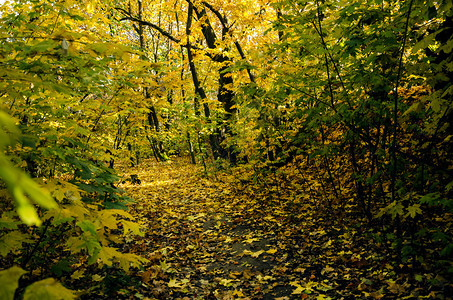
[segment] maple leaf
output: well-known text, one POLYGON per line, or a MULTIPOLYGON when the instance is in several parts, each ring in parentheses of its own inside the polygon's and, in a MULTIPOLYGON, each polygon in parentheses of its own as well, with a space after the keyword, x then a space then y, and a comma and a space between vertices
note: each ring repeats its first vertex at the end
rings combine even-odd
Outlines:
POLYGON ((420 208, 421 205, 419 204, 414 204, 408 207, 407 208, 408 213, 405 215, 406 217, 409 216, 412 218, 413 218, 418 214, 422 214, 422 210, 420 208))
POLYGON ((389 291, 395 294, 399 295, 405 292, 405 286, 403 285, 401 285, 396 282, 392 280, 388 280, 390 281, 387 281, 389 291))
POLYGON ((144 236, 145 233, 141 231, 141 225, 136 222, 135 222, 123 220, 120 222, 123 224, 124 230, 124 234, 126 234, 129 232, 139 236, 144 236))
POLYGON ((327 272, 328 273, 335 271, 335 269, 327 265, 321 272, 323 274, 327 272))
POLYGON ((275 248, 271 249, 270 249, 266 251, 266 253, 271 254, 275 254, 278 250, 275 248))
POLYGON ((6 270, 1 270, 0 273, 0 283, 2 283, 0 286, 0 295, 5 299, 14 299, 14 295, 15 291, 19 285, 18 281, 22 275, 27 273, 26 271, 16 266, 14 266, 6 270))
POLYGON ((23 243, 28 243, 32 242, 31 237, 29 234, 18 232, 20 231, 12 231, 7 233, 0 237, 0 254, 1 256, 5 256, 9 253, 18 251, 21 247, 23 243))
POLYGON ((250 238, 244 241, 249 244, 250 244, 256 241, 258 241, 261 239, 257 238, 250 238))
POLYGON ((245 249, 243 252, 243 254, 248 255, 249 255, 256 258, 265 252, 264 250, 258 250, 260 251, 253 252, 249 250, 245 249))
POLYGON ((71 279, 78 279, 82 278, 83 274, 84 276, 85 270, 81 269, 83 270, 77 270, 71 275, 71 279))
POLYGON ((39 281, 33 283, 25 289, 24 298, 25 299, 76 299, 74 292, 64 287, 63 285, 52 278, 48 278, 43 280, 39 281))
POLYGON ((220 284, 227 287, 231 286, 232 284, 235 280, 232 279, 228 279, 222 278, 219 283, 220 284))
POLYGON ((167 285, 172 288, 184 288, 185 285, 181 284, 183 283, 179 283, 178 284, 177 279, 171 279, 168 283, 167 285))
POLYGON ((297 288, 291 292, 293 293, 291 294, 302 294, 306 289, 303 287, 299 285, 294 286, 297 288))

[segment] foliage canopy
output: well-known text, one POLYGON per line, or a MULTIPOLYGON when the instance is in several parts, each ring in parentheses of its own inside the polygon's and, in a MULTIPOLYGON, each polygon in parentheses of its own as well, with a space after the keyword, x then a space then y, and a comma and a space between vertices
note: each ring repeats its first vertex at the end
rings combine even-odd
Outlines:
MULTIPOLYGON (((357 218, 358 224, 383 237, 391 244, 396 268, 434 268, 446 276, 451 275, 453 187, 451 163, 452 141, 451 129, 452 103, 453 6, 450 1, 415 0, 397 1, 374 0, 256 1, 141 0, 131 1, 53 1, 30 0, 26 1, 7 1, 0 6, 0 260, 0 296, 9 299, 22 295, 25 299, 33 295, 75 297, 70 280, 62 284, 56 280, 88 278, 84 273, 88 265, 130 274, 148 262, 144 257, 119 250, 126 239, 144 235, 143 222, 127 211, 131 200, 117 185, 125 181, 115 170, 115 163, 122 162, 134 167, 150 156, 163 163, 176 156, 191 156, 191 162, 203 165, 205 177, 232 174, 232 184, 253 184, 277 198, 286 190, 295 189, 300 206, 308 198, 316 211, 350 219, 357 218), (50 258, 52 263, 40 268, 50 258)), ((273 202, 265 197, 259 205, 272 206, 273 202)), ((135 174, 130 183, 141 183, 135 174)), ((298 204, 284 200, 288 208, 298 204)))

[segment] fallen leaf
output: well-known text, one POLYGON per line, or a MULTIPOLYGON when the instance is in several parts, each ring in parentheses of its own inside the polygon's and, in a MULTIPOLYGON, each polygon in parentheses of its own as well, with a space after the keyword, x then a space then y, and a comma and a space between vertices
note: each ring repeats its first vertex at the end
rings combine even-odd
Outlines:
POLYGON ((168 284, 169 287, 174 288, 181 288, 185 287, 180 283, 178 283, 177 284, 176 279, 172 279, 168 284))
POLYGON ((245 250, 244 249, 243 254, 248 255, 249 255, 256 258, 261 255, 261 254, 265 252, 264 250, 261 250, 254 252, 248 250, 245 250))
POLYGON ((270 249, 266 251, 266 253, 271 254, 275 254, 278 250, 274 248, 272 249, 270 249))

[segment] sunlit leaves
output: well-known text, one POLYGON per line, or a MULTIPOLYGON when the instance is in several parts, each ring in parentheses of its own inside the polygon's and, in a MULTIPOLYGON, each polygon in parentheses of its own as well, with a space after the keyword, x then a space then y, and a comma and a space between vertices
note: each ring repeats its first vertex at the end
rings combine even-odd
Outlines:
MULTIPOLYGON (((4 153, 4 148, 8 143, 0 144, 0 176, 6 184, 16 202, 18 214, 24 223, 28 225, 40 225, 41 223, 32 201, 41 206, 48 209, 56 207, 56 203, 50 196, 48 192, 44 190, 26 174, 10 163, 4 153)), ((11 141, 11 135, 15 132, 17 137, 17 130, 12 121, 4 112, 0 111, 0 135, 5 135, 5 141, 11 141)))

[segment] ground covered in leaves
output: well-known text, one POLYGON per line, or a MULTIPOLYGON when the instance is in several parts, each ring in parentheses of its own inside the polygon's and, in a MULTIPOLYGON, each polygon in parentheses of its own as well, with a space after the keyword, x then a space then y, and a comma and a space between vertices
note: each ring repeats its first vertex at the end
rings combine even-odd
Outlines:
MULTIPOLYGON (((204 176, 201 167, 192 165, 187 160, 178 159, 164 163, 148 161, 135 168, 124 168, 124 182, 121 186, 136 200, 132 210, 142 222, 146 232, 145 236, 132 239, 122 249, 142 256, 150 261, 143 270, 137 272, 137 279, 134 286, 118 291, 116 297, 147 299, 379 299, 394 299, 447 298, 453 286, 444 277, 421 270, 402 270, 393 264, 390 243, 376 241, 379 234, 354 224, 354 214, 331 213, 318 207, 313 199, 297 196, 298 190, 266 189, 250 182, 238 183, 231 174, 204 176)), ((346 205, 341 208, 345 211, 354 209, 346 205)))

